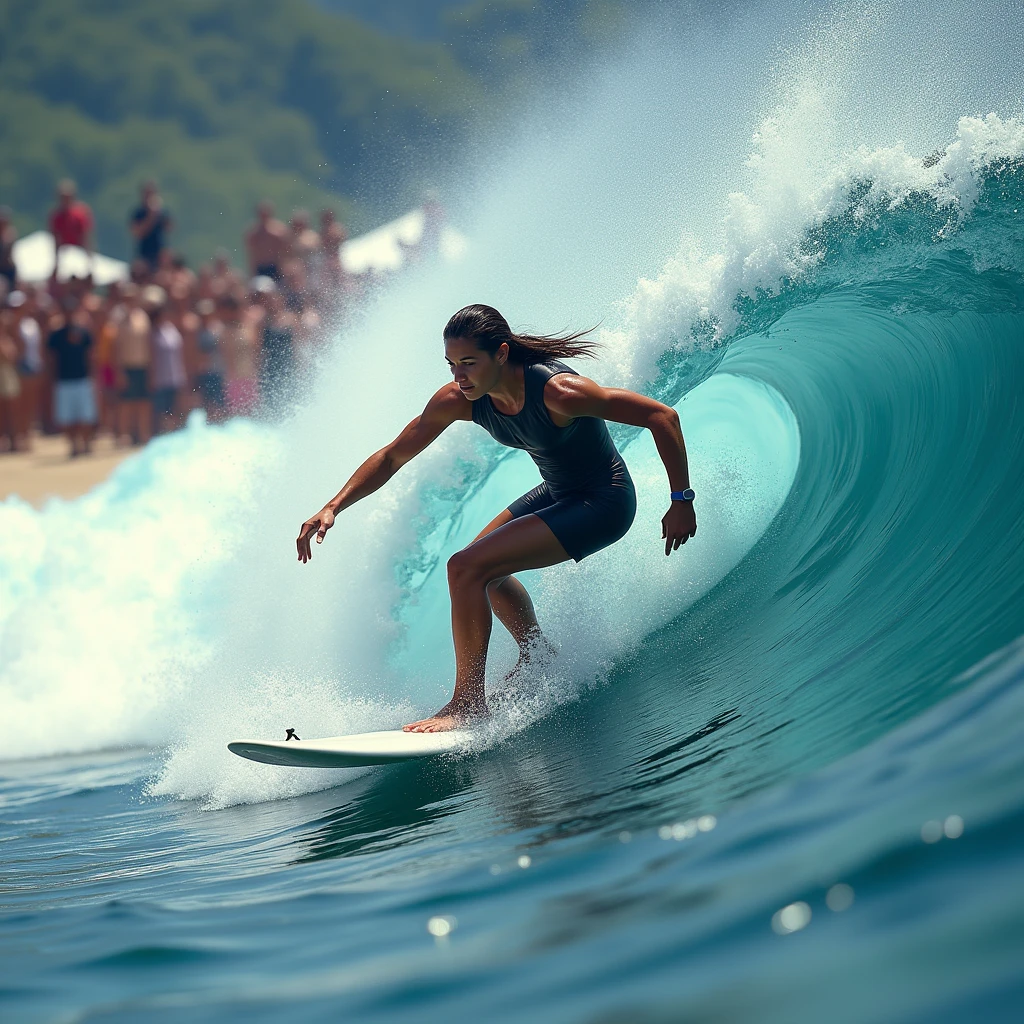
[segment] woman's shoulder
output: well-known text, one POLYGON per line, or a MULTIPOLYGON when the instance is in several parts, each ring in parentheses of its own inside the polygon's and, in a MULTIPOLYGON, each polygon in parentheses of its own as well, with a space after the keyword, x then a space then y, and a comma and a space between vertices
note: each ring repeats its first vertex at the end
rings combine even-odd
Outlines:
POLYGON ((434 393, 428 401, 424 411, 424 415, 450 421, 473 419, 473 410, 474 404, 467 399, 453 380, 444 385, 434 393))
POLYGON ((525 364, 524 369, 524 376, 529 380, 545 383, 553 377, 562 374, 577 374, 576 370, 558 359, 549 358, 525 364))

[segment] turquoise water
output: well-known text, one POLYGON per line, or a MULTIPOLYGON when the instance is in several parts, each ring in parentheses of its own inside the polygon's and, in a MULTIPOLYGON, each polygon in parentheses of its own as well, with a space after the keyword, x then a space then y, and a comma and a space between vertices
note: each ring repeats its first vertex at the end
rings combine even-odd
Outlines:
MULTIPOLYGON (((531 578, 542 618, 563 651, 527 703, 502 709, 486 745, 464 756, 365 772, 307 772, 247 764, 224 751, 228 738, 297 726, 302 736, 391 726, 440 702, 451 670, 442 571, 445 556, 531 481, 529 468, 462 431, 338 530, 304 569, 288 553, 295 526, 442 369, 424 331, 403 342, 398 400, 367 426, 359 344, 334 352, 305 408, 285 427, 200 424, 150 447, 87 498, 34 511, 14 500, 0 507, 0 807, 0 1006, 13 1021, 313 1020, 816 1021, 1017 1020, 1023 991, 1024 551, 1018 539, 1024 516, 1024 127, 1008 113, 986 119, 959 107, 923 152, 946 151, 932 167, 889 141, 863 151, 841 138, 824 156, 791 140, 824 137, 803 99, 763 124, 745 192, 729 200, 720 238, 686 245, 623 299, 594 376, 642 387, 679 406, 691 451, 701 527, 682 558, 657 557, 659 473, 648 439, 620 436, 641 491, 641 515, 626 541, 580 566, 547 570, 531 578)), ((439 312, 506 265, 488 250, 484 215, 475 266, 409 284, 402 305, 439 312)), ((369 316, 362 338, 393 340, 405 314, 388 305, 369 316)), ((490 291, 544 305, 529 272, 490 291)), ((591 255, 602 295, 615 271, 600 251, 591 255)), ((512 652, 495 638, 494 681, 512 652)), ((583 311, 601 308, 582 282, 583 311)))

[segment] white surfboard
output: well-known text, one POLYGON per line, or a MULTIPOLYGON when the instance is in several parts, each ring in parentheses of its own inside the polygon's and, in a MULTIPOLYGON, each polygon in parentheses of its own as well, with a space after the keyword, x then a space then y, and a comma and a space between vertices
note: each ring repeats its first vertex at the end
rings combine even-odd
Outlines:
POLYGON ((239 740, 228 743, 228 749, 237 755, 263 763, 286 766, 328 768, 356 767, 386 764, 415 758, 430 757, 466 748, 472 738, 472 732, 460 730, 437 733, 409 733, 399 730, 392 730, 319 739, 278 741, 258 740, 239 740))

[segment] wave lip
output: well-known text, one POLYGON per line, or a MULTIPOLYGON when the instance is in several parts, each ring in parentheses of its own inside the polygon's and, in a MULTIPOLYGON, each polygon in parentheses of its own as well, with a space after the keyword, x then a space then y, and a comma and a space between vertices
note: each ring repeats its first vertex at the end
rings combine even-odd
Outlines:
POLYGON ((747 163, 753 180, 747 190, 730 193, 722 226, 723 246, 715 252, 691 236, 656 278, 640 280, 635 293, 621 305, 624 328, 603 335, 615 372, 628 383, 654 380, 666 345, 677 353, 718 345, 733 336, 742 323, 742 300, 768 297, 811 277, 825 254, 818 244, 808 244, 817 229, 837 220, 868 225, 878 211, 893 212, 923 196, 948 218, 942 233, 949 235, 969 217, 979 199, 984 182, 994 172, 1024 159, 1024 120, 996 115, 960 117, 953 140, 929 156, 912 155, 903 144, 871 149, 865 146, 821 160, 809 142, 824 115, 822 97, 814 93, 795 102, 797 108, 764 120, 747 163))

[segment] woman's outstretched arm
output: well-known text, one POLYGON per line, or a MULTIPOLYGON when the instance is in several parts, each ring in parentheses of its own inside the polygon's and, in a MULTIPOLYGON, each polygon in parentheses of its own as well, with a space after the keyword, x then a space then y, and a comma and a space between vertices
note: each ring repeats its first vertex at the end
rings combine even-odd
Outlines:
MULTIPOLYGON (((646 428, 650 430, 667 473, 671 491, 683 491, 690 487, 686 449, 678 414, 674 409, 652 398, 623 389, 605 388, 590 379, 574 374, 560 374, 550 379, 545 385, 544 400, 549 412, 566 419, 587 416, 646 428)), ((696 533, 696 521, 692 501, 671 501, 669 509, 662 521, 662 536, 667 556, 696 533)))
POLYGON ((303 523, 296 541, 299 560, 305 564, 311 557, 311 539, 316 534, 317 544, 322 543, 327 531, 332 527, 338 514, 383 486, 404 465, 430 445, 447 427, 458 420, 472 419, 471 403, 461 393, 457 385, 453 382, 444 386, 432 396, 422 414, 411 421, 395 440, 366 459, 337 494, 316 514, 303 523))

